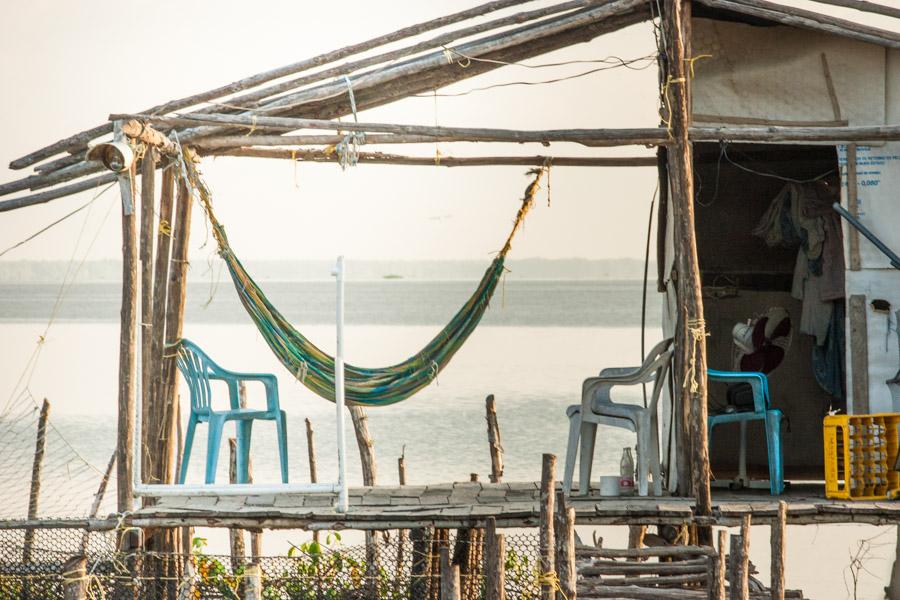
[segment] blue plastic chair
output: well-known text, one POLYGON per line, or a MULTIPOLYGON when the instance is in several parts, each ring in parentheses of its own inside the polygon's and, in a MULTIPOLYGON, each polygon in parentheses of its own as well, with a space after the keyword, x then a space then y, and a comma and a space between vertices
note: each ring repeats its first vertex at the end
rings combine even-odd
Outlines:
POLYGON ((725 413, 708 417, 708 433, 710 444, 714 425, 740 422, 740 447, 738 480, 743 484, 750 483, 746 471, 746 430, 747 422, 757 420, 764 421, 767 445, 770 489, 772 495, 780 495, 784 490, 784 476, 781 437, 781 428, 782 412, 778 409, 770 408, 770 396, 767 375, 757 372, 740 372, 720 371, 711 369, 707 371, 709 382, 748 383, 752 387, 754 406, 753 411, 725 413))
POLYGON ((253 419, 276 421, 282 483, 288 483, 288 467, 286 421, 285 412, 280 409, 276 376, 271 374, 237 373, 222 368, 213 361, 194 343, 183 338, 178 345, 177 365, 188 385, 191 402, 191 411, 187 429, 179 479, 179 483, 183 484, 185 480, 197 423, 208 423, 209 429, 205 483, 214 484, 223 428, 226 421, 236 421, 237 439, 236 471, 238 483, 248 483, 249 451, 253 419), (259 381, 264 385, 266 393, 266 410, 240 408, 239 385, 240 381, 259 381), (230 403, 230 410, 214 410, 211 403, 211 380, 225 381, 228 387, 230 403))

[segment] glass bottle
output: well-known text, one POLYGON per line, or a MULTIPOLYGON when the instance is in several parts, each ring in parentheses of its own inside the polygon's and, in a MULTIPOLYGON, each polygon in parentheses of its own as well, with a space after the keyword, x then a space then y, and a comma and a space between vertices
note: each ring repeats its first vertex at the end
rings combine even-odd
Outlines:
POLYGON ((619 486, 621 495, 633 495, 635 487, 635 464, 631 448, 626 446, 623 450, 620 466, 620 475, 619 486))

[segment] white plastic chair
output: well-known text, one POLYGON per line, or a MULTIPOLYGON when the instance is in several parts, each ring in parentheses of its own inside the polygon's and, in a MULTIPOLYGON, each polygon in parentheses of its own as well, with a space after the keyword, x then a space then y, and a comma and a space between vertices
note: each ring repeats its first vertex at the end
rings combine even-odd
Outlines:
POLYGON ((673 352, 672 339, 668 338, 657 344, 650 352, 641 366, 626 368, 608 368, 601 371, 598 377, 592 377, 584 380, 581 404, 569 406, 567 412, 570 422, 570 427, 563 488, 570 493, 572 489, 575 461, 580 445, 579 496, 589 492, 595 442, 598 424, 627 429, 637 434, 637 450, 638 492, 640 496, 647 496, 649 473, 653 475, 653 492, 656 497, 662 494, 657 406, 669 369, 673 352), (610 394, 614 386, 636 385, 653 382, 653 389, 647 406, 612 402, 610 394))

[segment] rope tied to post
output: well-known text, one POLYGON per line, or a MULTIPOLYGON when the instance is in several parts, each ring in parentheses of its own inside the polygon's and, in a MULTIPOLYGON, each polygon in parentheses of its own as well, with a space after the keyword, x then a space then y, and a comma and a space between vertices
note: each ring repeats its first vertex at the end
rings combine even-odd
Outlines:
POLYGON ((696 366, 698 349, 697 351, 698 344, 705 343, 705 338, 709 335, 706 331, 704 318, 696 318, 687 321, 687 336, 689 345, 688 366, 688 376, 685 384, 689 389, 690 393, 696 393, 699 389, 699 383, 697 379, 697 371, 696 366))
MULTIPOLYGON (((347 168, 358 164, 359 156, 359 147, 365 143, 365 132, 349 132, 343 136, 342 140, 335 145, 335 150, 338 155, 338 161, 342 170, 346 170, 347 168)), ((343 75, 343 79, 347 86, 351 110, 355 124, 358 123, 357 107, 354 93, 351 81, 347 75, 343 75)))

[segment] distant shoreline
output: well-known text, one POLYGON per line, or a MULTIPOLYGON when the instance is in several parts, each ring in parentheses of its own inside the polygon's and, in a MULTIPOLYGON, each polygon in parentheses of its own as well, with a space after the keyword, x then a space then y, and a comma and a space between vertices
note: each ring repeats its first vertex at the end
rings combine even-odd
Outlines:
MULTIPOLYGON (((553 281, 632 281, 643 279, 644 260, 630 258, 608 259, 555 259, 527 258, 507 261, 507 278, 516 280, 553 281)), ((348 261, 348 279, 359 281, 478 281, 490 261, 465 260, 461 261, 441 260, 410 261, 396 260, 354 260, 350 257, 348 261)), ((329 281, 332 261, 324 260, 297 261, 281 260, 252 260, 245 263, 252 276, 259 282, 329 281)), ((13 284, 37 284, 58 283, 63 280, 69 266, 66 261, 45 261, 23 260, 0 262, 0 283, 13 284)), ((121 262, 113 260, 86 261, 80 268, 76 283, 112 283, 121 281, 121 262)), ((194 261, 189 277, 192 282, 208 282, 212 279, 228 280, 228 275, 220 261, 215 262, 211 273, 205 261, 194 261)), ((652 276, 656 271, 655 263, 651 262, 649 272, 652 276)))

